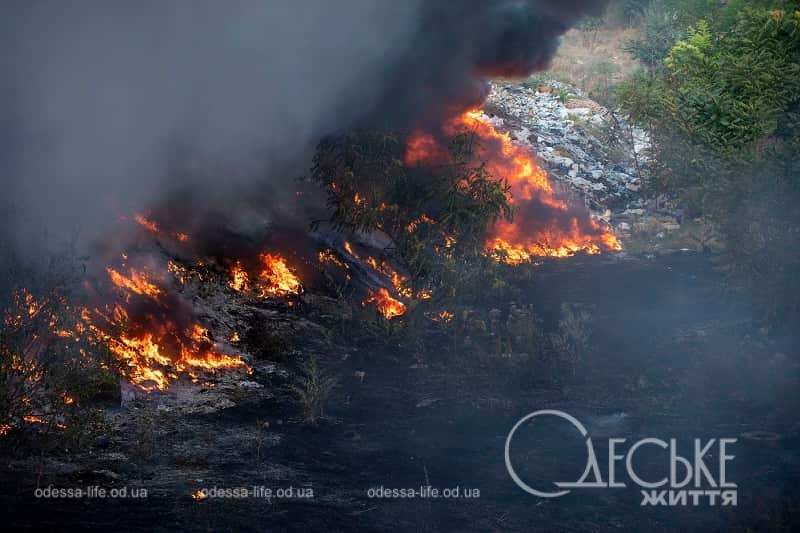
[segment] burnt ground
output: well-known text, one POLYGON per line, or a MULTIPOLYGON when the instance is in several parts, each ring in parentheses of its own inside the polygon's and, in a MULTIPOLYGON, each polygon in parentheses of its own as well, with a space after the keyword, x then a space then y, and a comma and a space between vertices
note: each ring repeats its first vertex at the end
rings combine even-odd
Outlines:
MULTIPOLYGON (((55 458, 41 463, 39 470, 4 469, 1 479, 4 523, 18 529, 157 531, 173 529, 283 531, 796 531, 800 498, 800 426, 795 415, 800 401, 794 336, 756 330, 748 307, 720 290, 719 278, 704 256, 677 254, 653 259, 580 258, 541 266, 530 281, 519 282, 524 302, 533 304, 547 329, 557 323, 561 302, 581 303, 592 310, 592 347, 570 375, 555 378, 535 365, 516 365, 513 359, 479 360, 466 350, 418 365, 400 348, 353 346, 349 339, 336 339, 324 357, 341 381, 324 419, 315 426, 301 423, 287 389, 286 376, 265 364, 254 376, 272 393, 213 413, 179 417, 168 412, 141 414, 151 431, 132 433, 143 449, 140 456, 115 456, 117 443, 98 443, 80 468, 58 468, 55 458), (738 438, 726 477, 738 485, 738 506, 641 507, 638 488, 580 489, 560 498, 543 499, 527 494, 513 483, 504 466, 503 451, 508 430, 525 414, 540 409, 562 409, 584 422, 594 440, 602 474, 606 478, 607 437, 679 439, 738 438), (32 494, 36 486, 89 486, 147 488, 148 499, 35 499, 32 494), (199 487, 313 488, 313 498, 211 498, 196 502, 189 495, 199 487), (480 491, 471 498, 369 498, 369 488, 417 488, 424 486, 480 491)), ((569 428, 555 426, 537 434, 521 432, 518 443, 520 472, 530 484, 548 491, 554 479, 575 480, 586 464, 581 442, 569 428)), ((653 480, 663 475, 664 455, 641 453, 641 476, 653 480)))

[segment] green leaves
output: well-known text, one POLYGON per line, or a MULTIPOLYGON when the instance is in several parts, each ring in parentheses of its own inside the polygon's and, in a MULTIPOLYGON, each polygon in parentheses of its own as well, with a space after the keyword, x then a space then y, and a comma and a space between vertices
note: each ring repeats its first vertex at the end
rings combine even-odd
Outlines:
POLYGON ((391 237, 396 249, 415 281, 441 280, 447 277, 445 270, 482 255, 487 231, 492 224, 502 217, 511 218, 512 211, 509 201, 509 188, 506 182, 491 175, 482 163, 474 160, 475 136, 470 133, 458 134, 449 144, 449 156, 443 164, 416 166, 403 164, 405 145, 397 137, 373 132, 360 131, 325 140, 318 145, 311 177, 324 187, 332 210, 331 220, 337 228, 349 230, 381 230, 391 237))
MULTIPOLYGON (((800 285, 800 254, 794 244, 800 234, 800 82, 800 14, 797 1, 731 0, 723 7, 718 6, 695 12, 689 19, 699 15, 665 55, 663 67, 656 66, 620 85, 617 96, 621 106, 632 120, 649 131, 651 143, 651 163, 648 187, 652 194, 665 194, 678 200, 690 216, 703 216, 719 228, 726 241, 725 267, 772 322, 800 312, 793 289, 800 285)), ((661 0, 664 5, 684 0, 661 0)))

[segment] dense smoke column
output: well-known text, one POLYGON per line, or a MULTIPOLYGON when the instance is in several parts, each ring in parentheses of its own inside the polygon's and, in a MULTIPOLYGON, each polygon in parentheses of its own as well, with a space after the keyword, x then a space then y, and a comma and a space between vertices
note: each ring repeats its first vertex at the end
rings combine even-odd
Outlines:
POLYGON ((423 5, 419 27, 411 39, 409 48, 388 71, 390 79, 375 110, 370 117, 378 125, 388 123, 395 127, 416 126, 426 122, 432 125, 440 124, 442 120, 481 103, 487 95, 486 79, 493 77, 524 77, 536 71, 547 68, 557 49, 560 37, 583 17, 601 13, 607 0, 465 0, 458 2, 427 2, 423 5))
POLYGON ((81 1, 8 1, 0 6, 3 81, 0 85, 0 133, 3 188, 22 216, 55 232, 77 228, 86 236, 101 234, 118 215, 157 204, 175 184, 205 189, 199 196, 214 202, 252 196, 248 189, 257 183, 271 182, 276 190, 292 191, 287 182, 308 168, 308 157, 319 138, 361 124, 395 128, 441 118, 482 100, 488 75, 522 76, 545 66, 556 50, 558 37, 582 16, 600 10, 604 2, 595 0, 463 0, 456 2, 432 0, 265 0, 81 1))

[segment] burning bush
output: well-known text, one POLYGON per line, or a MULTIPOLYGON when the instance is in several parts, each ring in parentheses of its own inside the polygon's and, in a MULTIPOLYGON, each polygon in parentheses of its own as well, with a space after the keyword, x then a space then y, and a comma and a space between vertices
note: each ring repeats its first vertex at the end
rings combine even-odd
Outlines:
POLYGON ((426 284, 435 285, 441 281, 443 270, 454 267, 456 263, 483 253, 485 236, 490 226, 499 219, 511 217, 507 183, 492 177, 485 166, 468 164, 472 145, 466 135, 455 138, 448 149, 453 161, 436 167, 414 167, 404 163, 407 147, 398 137, 367 132, 355 132, 340 137, 327 139, 319 145, 312 176, 326 188, 329 203, 333 209, 332 221, 338 228, 352 230, 381 231, 389 235, 411 275, 412 290, 416 291, 426 284))
POLYGON ((357 132, 325 140, 319 145, 312 177, 326 188, 329 202, 333 209, 332 220, 337 227, 351 230, 382 231, 390 237, 412 276, 412 284, 443 286, 446 278, 469 278, 465 273, 481 263, 475 259, 489 256, 498 261, 514 265, 531 261, 535 257, 563 257, 582 252, 592 254, 621 249, 617 239, 608 229, 593 219, 583 206, 574 206, 559 197, 529 151, 513 143, 508 136, 497 131, 482 112, 473 110, 454 116, 438 126, 416 129, 404 137, 366 132, 357 132))
MULTIPOLYGON (((35 268, 25 268, 19 262, 8 280, 15 281, 2 287, 2 328, 0 332, 0 440, 4 445, 25 443, 45 447, 70 440, 79 444, 91 429, 95 409, 91 406, 98 397, 117 388, 115 369, 104 351, 95 349, 83 340, 73 336, 74 328, 80 320, 78 311, 70 302, 71 290, 77 280, 74 260, 63 256, 52 256, 47 270, 39 271, 35 268), (35 433, 37 438, 27 438, 35 433)), ((8 269, 15 256, 11 253, 3 258, 3 266, 8 269)))

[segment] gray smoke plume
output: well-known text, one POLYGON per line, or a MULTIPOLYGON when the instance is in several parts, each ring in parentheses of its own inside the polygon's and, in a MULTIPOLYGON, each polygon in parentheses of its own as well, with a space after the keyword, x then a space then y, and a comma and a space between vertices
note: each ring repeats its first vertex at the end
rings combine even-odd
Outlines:
POLYGON ((3 55, 0 94, 0 160, 5 196, 25 221, 58 230, 75 227, 92 236, 119 215, 148 206, 178 184, 207 188, 209 198, 240 193, 256 181, 280 182, 292 172, 305 170, 309 151, 321 136, 361 123, 398 125, 433 117, 481 97, 482 77, 493 75, 523 75, 544 66, 555 51, 558 37, 582 15, 602 7, 602 0, 467 0, 456 2, 412 0, 158 0, 6 1, 0 7, 0 43, 3 55))

